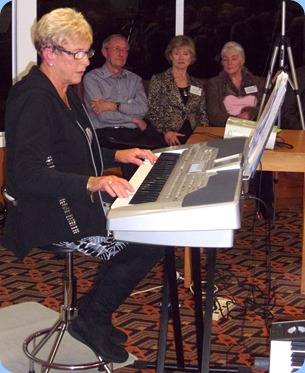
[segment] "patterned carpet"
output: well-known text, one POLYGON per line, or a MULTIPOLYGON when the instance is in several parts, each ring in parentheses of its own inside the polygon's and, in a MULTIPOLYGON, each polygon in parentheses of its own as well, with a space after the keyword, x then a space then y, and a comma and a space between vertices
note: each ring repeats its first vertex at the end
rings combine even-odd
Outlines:
MULTIPOLYGON (((234 248, 217 250, 217 256, 215 290, 215 301, 225 298, 235 303, 233 308, 222 318, 213 321, 212 340, 211 367, 217 365, 229 369, 243 366, 252 367, 252 372, 259 373, 254 367, 255 356, 269 356, 270 350, 269 328, 273 321, 304 319, 305 296, 300 294, 301 248, 301 213, 293 210, 278 211, 274 228, 271 232, 271 245, 268 245, 268 225, 262 220, 256 218, 251 205, 246 208, 242 228, 236 233, 234 248)), ((34 249, 21 264, 10 252, 0 249, 0 305, 3 307, 27 301, 35 301, 58 311, 62 297, 61 290, 61 282, 62 260, 51 254, 34 249)), ((164 267, 160 262, 140 284, 133 295, 123 304, 115 315, 114 323, 122 327, 129 336, 127 349, 141 360, 152 363, 156 361, 160 308, 164 267)), ((196 367, 197 359, 195 345, 194 309, 192 290, 185 287, 181 278, 179 284, 179 298, 186 365, 196 367)), ((86 293, 90 287, 99 264, 97 260, 76 254, 75 271, 78 282, 78 296, 86 293)), ((173 339, 173 329, 170 322, 166 363, 175 365, 175 347, 173 339)), ((183 249, 179 247, 176 251, 177 269, 183 279, 183 249)), ((116 371, 120 373, 139 372, 154 372, 154 369, 138 369, 131 367, 116 371)), ((205 279, 206 254, 202 251, 202 278, 205 279)))

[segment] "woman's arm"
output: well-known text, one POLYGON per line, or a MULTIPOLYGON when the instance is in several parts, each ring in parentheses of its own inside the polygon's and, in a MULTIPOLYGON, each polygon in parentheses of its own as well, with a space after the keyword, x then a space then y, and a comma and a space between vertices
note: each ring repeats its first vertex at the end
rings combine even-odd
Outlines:
POLYGON ((209 122, 211 126, 224 127, 229 116, 227 112, 223 103, 223 98, 221 94, 220 83, 219 78, 215 77, 210 79, 208 83, 207 94, 207 109, 209 122))
MULTIPOLYGON (((27 92, 26 99, 17 100, 9 104, 7 123, 9 124, 7 130, 9 144, 8 148, 13 152, 10 156, 10 179, 14 188, 13 194, 18 191, 24 194, 57 196, 78 194, 86 188, 87 177, 84 175, 79 175, 73 172, 67 173, 60 168, 52 167, 52 161, 49 157, 51 156, 55 146, 63 149, 59 141, 54 146, 54 141, 56 137, 56 131, 54 123, 58 121, 67 120, 66 116, 59 118, 56 109, 59 105, 51 101, 44 95, 37 91, 35 92, 27 92)), ((60 156, 65 157, 64 153, 56 152, 60 156)), ((73 140, 67 139, 67 146, 73 140)), ((53 156, 53 161, 56 167, 56 160, 53 156)), ((67 161, 71 160, 67 157, 67 161)), ((77 144, 73 146, 76 148, 77 144)))
POLYGON ((205 87, 203 83, 201 83, 197 85, 202 89, 202 93, 200 97, 200 101, 198 109, 196 121, 197 125, 209 126, 209 120, 207 111, 207 107, 206 92, 205 87))
POLYGON ((176 131, 176 127, 180 128, 182 124, 182 118, 180 118, 181 123, 177 123, 176 119, 177 113, 178 108, 173 106, 172 97, 170 97, 171 92, 169 92, 169 85, 164 82, 165 76, 164 74, 160 74, 152 76, 149 86, 148 99, 148 105, 149 109, 148 114, 148 118, 159 133, 160 132, 165 133, 169 131, 176 131))
POLYGON ((147 115, 150 121, 157 130, 157 131, 162 132, 162 127, 159 108, 162 104, 160 100, 160 82, 157 76, 153 75, 151 78, 149 85, 148 94, 148 113, 147 115))
POLYGON ((253 80, 257 88, 257 102, 255 107, 246 107, 242 109, 241 113, 242 114, 237 117, 252 120, 257 120, 257 117, 261 103, 264 91, 265 79, 253 75, 253 80))

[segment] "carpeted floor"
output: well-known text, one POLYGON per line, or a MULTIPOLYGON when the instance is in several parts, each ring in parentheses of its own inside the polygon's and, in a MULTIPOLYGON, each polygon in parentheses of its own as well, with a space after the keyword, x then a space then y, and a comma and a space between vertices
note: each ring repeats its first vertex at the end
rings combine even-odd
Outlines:
MULTIPOLYGON (((0 308, 0 360, 4 367, 10 372, 28 372, 29 362, 21 347, 25 339, 32 333, 42 329, 48 328, 53 325, 60 315, 57 312, 36 302, 25 302, 7 307, 0 308)), ((61 364, 82 364, 96 362, 97 358, 90 348, 71 337, 69 333, 65 333, 59 350, 54 361, 61 364)), ((46 352, 50 351, 51 341, 53 344, 56 338, 51 338, 46 347, 36 356, 45 360, 48 356, 46 352)), ((113 368, 118 369, 134 362, 135 357, 130 355, 127 361, 123 364, 114 364, 113 368)), ((86 369, 88 373, 98 372, 97 368, 86 369)), ((51 373, 60 373, 62 370, 52 368, 51 373)), ((29 351, 32 351, 34 345, 30 344, 29 351)), ((35 369, 40 370, 35 364, 35 369)))
MULTIPOLYGON (((290 210, 278 211, 275 226, 271 232, 271 245, 268 245, 268 226, 264 221, 256 219, 251 206, 245 212, 242 228, 236 233, 234 249, 217 249, 215 304, 223 299, 228 300, 230 307, 229 313, 224 307, 225 318, 218 315, 219 320, 213 320, 212 339, 211 367, 217 365, 228 369, 243 366, 251 367, 252 371, 258 373, 254 366, 255 358, 270 355, 270 344, 269 329, 272 322, 284 320, 299 320, 304 318, 305 296, 300 294, 301 252, 301 212, 290 210)), ((1 308, 28 301, 36 302, 58 311, 62 297, 61 290, 61 281, 62 261, 51 254, 34 249, 21 264, 10 252, 0 249, 0 294, 1 308)), ((137 293, 129 297, 115 315, 114 323, 121 327, 129 336, 127 349, 139 359, 152 363, 156 361, 161 297, 162 293, 163 263, 159 263, 149 274, 136 289, 137 293)), ((185 288, 182 278, 179 282, 179 296, 186 365, 196 366, 197 359, 195 344, 194 308, 191 289, 185 288)), ((76 255, 75 273, 78 280, 78 296, 84 294, 91 286, 99 261, 80 255, 76 255)), ((175 365, 175 349, 171 322, 169 328, 166 362, 175 365)), ((183 248, 176 249, 177 268, 183 279, 183 248)), ((120 373, 143 372, 147 373, 156 371, 152 369, 140 370, 132 367, 115 370, 120 373)), ((205 279, 206 257, 204 249, 202 255, 202 278, 205 279)))

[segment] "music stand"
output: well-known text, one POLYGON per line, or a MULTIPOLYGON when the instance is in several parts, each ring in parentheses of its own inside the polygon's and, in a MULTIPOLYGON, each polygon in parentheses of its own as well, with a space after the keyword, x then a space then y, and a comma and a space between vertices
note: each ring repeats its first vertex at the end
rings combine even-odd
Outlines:
MULTIPOLYGON (((282 0, 282 8, 281 31, 281 36, 278 37, 276 41, 272 56, 269 70, 267 76, 264 91, 261 102, 258 115, 258 119, 260 118, 265 102, 267 96, 271 88, 272 83, 271 79, 272 77, 276 59, 280 51, 279 62, 280 70, 275 77, 279 74, 279 72, 286 68, 285 63, 285 49, 288 56, 288 60, 292 77, 292 79, 289 77, 288 79, 289 83, 295 94, 299 111, 300 118, 303 130, 305 129, 303 113, 302 108, 299 91, 298 85, 293 56, 291 48, 290 42, 285 33, 286 13, 286 0, 282 0)), ((278 116, 278 128, 280 128, 280 116, 278 116)))

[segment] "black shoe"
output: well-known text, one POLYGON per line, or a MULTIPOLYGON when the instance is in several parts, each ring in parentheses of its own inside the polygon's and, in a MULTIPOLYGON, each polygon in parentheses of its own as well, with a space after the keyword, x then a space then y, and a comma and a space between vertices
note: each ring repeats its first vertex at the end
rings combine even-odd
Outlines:
POLYGON ((122 331, 118 329, 112 325, 111 333, 110 337, 112 342, 115 344, 120 345, 125 344, 128 339, 128 335, 126 334, 122 331))
MULTIPOLYGON (((113 343, 118 345, 125 344, 128 339, 128 338, 127 334, 122 331, 118 329, 112 325, 110 336, 110 339, 113 343)), ((87 307, 89 302, 88 301, 87 297, 85 294, 78 302, 78 314, 82 314, 80 313, 87 307)))
POLYGON ((105 363, 123 363, 128 359, 129 355, 127 351, 121 346, 114 344, 110 339, 111 325, 105 325, 101 326, 95 325, 93 326, 86 322, 79 316, 71 322, 68 328, 70 335, 79 341, 85 344, 93 350, 95 354, 101 357, 105 363))

